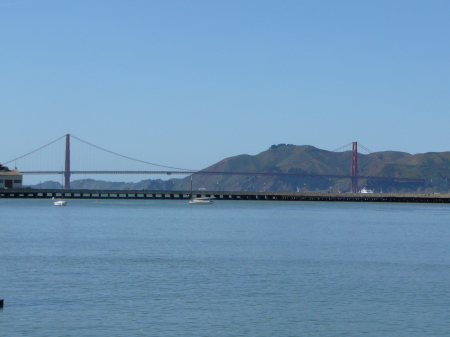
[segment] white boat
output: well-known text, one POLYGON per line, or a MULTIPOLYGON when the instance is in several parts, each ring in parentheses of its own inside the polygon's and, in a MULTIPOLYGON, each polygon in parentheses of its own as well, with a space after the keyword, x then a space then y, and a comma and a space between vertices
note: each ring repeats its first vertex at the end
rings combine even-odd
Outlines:
POLYGON ((374 193, 373 190, 367 189, 364 187, 361 191, 360 193, 364 193, 365 194, 370 193, 374 193))
POLYGON ((190 198, 189 201, 190 204, 213 204, 213 198, 211 197, 199 197, 197 198, 190 198))
POLYGON ((190 187, 191 193, 191 197, 189 200, 189 204, 213 204, 213 201, 214 197, 193 197, 193 187, 192 176, 191 174, 190 187))
MULTIPOLYGON (((66 206, 67 202, 68 201, 64 200, 60 199, 61 200, 54 201, 54 205, 57 206, 66 206)), ((54 197, 51 199, 54 200, 54 197)))

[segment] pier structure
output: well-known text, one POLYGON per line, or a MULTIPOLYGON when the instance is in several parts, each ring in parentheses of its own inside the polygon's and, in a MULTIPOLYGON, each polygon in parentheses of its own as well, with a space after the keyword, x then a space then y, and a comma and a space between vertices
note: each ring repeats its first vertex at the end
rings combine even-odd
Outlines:
POLYGON ((114 199, 147 200, 175 200, 188 199, 191 197, 212 197, 216 200, 252 200, 275 201, 323 201, 346 202, 392 202, 415 203, 450 203, 450 194, 416 193, 339 193, 317 192, 292 192, 250 191, 192 191, 175 190, 171 191, 163 190, 93 190, 29 189, 5 189, 0 191, 0 199, 5 198, 40 199, 63 198, 66 199, 114 199))

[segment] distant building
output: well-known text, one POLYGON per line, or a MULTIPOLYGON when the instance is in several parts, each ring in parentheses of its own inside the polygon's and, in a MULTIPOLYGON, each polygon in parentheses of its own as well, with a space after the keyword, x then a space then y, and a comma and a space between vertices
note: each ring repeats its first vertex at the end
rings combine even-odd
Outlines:
POLYGON ((23 177, 17 169, 11 170, 7 167, 0 164, 0 188, 22 188, 22 185, 23 177))

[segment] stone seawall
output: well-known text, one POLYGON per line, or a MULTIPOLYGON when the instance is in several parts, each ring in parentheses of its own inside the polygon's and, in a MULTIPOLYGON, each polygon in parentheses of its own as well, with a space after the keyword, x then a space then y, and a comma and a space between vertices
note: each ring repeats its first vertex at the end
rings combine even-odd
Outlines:
POLYGON ((0 191, 0 198, 15 198, 38 199, 58 198, 71 199, 144 199, 172 200, 187 199, 191 197, 213 197, 217 200, 253 200, 276 201, 302 201, 367 202, 398 202, 433 203, 450 203, 450 194, 430 194, 408 193, 332 193, 310 192, 248 192, 226 191, 178 191, 122 190, 77 190, 33 189, 5 189, 0 191))

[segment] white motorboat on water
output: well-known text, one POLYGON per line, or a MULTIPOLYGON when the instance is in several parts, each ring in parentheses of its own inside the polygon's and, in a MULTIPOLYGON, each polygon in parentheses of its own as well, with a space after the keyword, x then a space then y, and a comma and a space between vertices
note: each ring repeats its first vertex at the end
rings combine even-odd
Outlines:
MULTIPOLYGON (((64 200, 60 199, 61 200, 54 201, 54 205, 57 206, 66 206, 67 202, 68 201, 64 200)), ((54 197, 51 199, 54 200, 54 197)))
POLYGON ((367 190, 365 186, 363 189, 361 189, 360 193, 366 194, 369 193, 374 193, 373 190, 368 189, 367 190))
POLYGON ((190 198, 189 201, 190 204, 213 204, 213 198, 211 197, 199 197, 197 198, 190 198))

